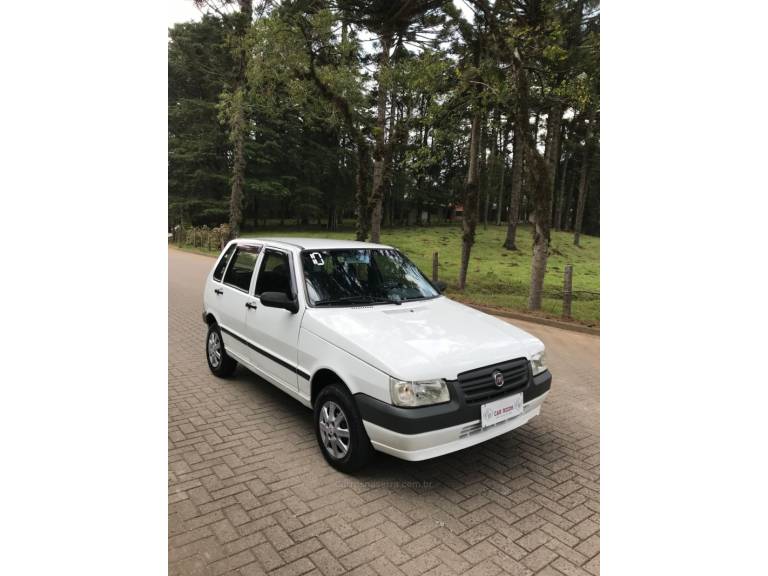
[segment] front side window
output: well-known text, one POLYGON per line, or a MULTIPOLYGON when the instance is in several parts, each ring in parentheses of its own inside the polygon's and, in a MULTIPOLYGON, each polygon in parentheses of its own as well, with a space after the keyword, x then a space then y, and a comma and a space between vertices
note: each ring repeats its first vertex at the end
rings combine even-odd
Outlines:
POLYGON ((227 269, 224 278, 224 283, 232 286, 244 291, 248 291, 260 248, 259 246, 243 245, 237 247, 230 265, 227 269))
POLYGON ((286 253, 270 250, 266 250, 257 279, 255 290, 255 295, 260 295, 265 292, 277 292, 282 293, 291 298, 292 296, 289 261, 286 253))
POLYGON ((217 281, 221 281, 225 270, 228 263, 237 246, 236 244, 232 244, 226 251, 221 258, 215 269, 213 274, 213 278, 217 281))
POLYGON ((301 256, 309 303, 316 306, 328 306, 378 303, 394 303, 438 297, 439 293, 413 263, 397 250, 391 249, 346 249, 342 250, 305 250, 301 256))

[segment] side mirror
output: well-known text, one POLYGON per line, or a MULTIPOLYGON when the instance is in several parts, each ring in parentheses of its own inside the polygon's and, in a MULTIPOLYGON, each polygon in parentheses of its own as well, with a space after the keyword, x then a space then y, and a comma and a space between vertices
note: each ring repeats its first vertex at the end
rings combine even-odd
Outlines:
POLYGON ((266 307, 279 308, 287 310, 294 314, 298 312, 299 308, 297 300, 289 298, 286 294, 279 292, 263 292, 260 297, 261 304, 266 307))
POLYGON ((446 282, 439 280, 438 280, 433 283, 435 288, 441 293, 442 293, 446 290, 447 286, 446 282))

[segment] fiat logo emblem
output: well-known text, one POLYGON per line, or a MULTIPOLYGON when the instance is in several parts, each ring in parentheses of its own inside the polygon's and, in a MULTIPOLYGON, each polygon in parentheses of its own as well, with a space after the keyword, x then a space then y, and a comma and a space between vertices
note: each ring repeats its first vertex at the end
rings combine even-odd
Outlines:
POLYGON ((501 388, 504 384, 504 377, 502 372, 498 370, 495 370, 491 375, 492 380, 495 386, 499 388, 501 388))

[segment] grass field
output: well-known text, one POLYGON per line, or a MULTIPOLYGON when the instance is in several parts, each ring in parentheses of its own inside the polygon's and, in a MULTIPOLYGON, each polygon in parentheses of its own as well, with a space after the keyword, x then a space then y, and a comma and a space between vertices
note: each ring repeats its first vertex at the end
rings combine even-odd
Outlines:
MULTIPOLYGON (((478 225, 475 244, 472 250, 466 290, 460 294, 456 289, 461 248, 461 227, 454 226, 414 227, 382 230, 382 242, 398 248, 417 264, 426 275, 431 276, 433 251, 439 252, 439 278, 448 283, 447 295, 463 301, 526 312, 529 285, 532 241, 530 228, 524 225, 518 229, 518 251, 507 251, 502 247, 507 227, 491 225, 485 230, 478 225)), ((583 235, 580 249, 574 246, 572 233, 553 232, 545 284, 545 296, 542 308, 542 315, 558 317, 562 314, 562 299, 563 273, 566 263, 574 266, 573 278, 574 299, 572 306, 572 315, 575 320, 588 325, 599 325, 600 301, 599 238, 583 235)), ((330 232, 318 229, 302 230, 277 227, 243 232, 241 236, 294 236, 354 239, 354 231, 330 232)))

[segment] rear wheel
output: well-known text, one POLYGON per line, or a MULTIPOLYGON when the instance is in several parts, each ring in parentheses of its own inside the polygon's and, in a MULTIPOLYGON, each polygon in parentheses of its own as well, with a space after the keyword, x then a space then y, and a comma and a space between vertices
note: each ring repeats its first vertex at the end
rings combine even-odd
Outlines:
POLYGON ((236 361, 228 356, 224 347, 220 329, 214 321, 209 324, 206 340, 206 355, 209 368, 213 374, 219 377, 226 377, 231 375, 234 371, 237 365, 236 361))
POLYGON ((366 465, 370 459, 373 451, 369 440, 351 394, 341 384, 331 384, 321 390, 316 400, 314 408, 314 420, 317 439, 322 453, 328 463, 335 468, 346 473, 357 471, 366 465))

